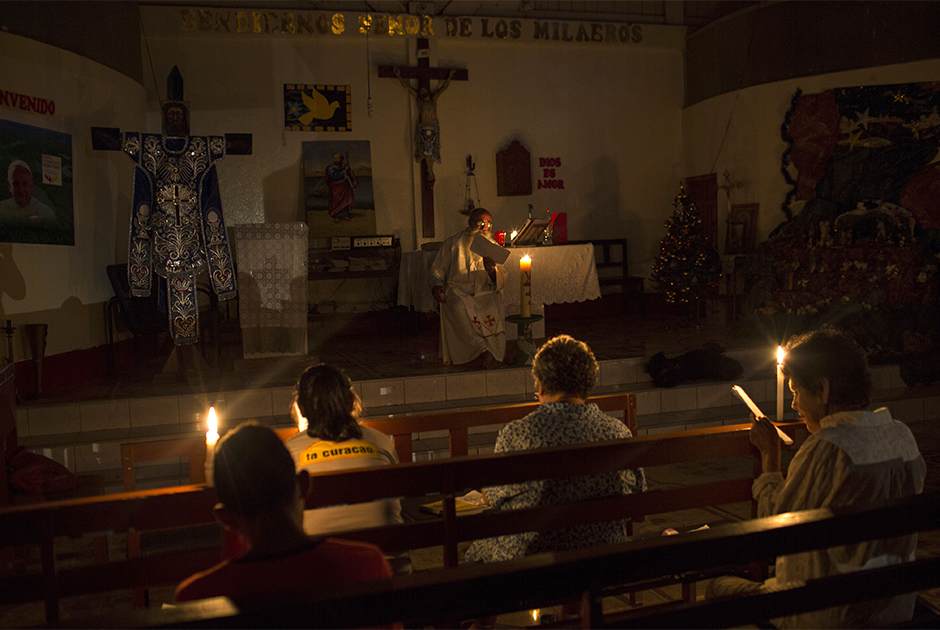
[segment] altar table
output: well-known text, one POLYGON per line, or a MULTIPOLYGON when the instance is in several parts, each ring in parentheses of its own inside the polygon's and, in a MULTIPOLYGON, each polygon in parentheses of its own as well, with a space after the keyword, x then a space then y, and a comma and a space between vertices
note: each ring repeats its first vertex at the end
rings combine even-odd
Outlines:
MULTIPOLYGON (((520 297, 519 260, 528 254, 532 260, 531 301, 533 314, 542 314, 542 305, 597 299, 601 296, 592 243, 574 245, 540 246, 509 248, 510 254, 504 266, 508 275, 503 293, 507 315, 520 313, 520 297)), ((403 252, 399 277, 398 304, 422 312, 432 312, 437 310, 437 304, 431 295, 428 280, 436 251, 403 252)), ((544 321, 533 328, 535 337, 544 337, 544 321)), ((507 338, 514 339, 514 326, 507 326, 507 338)))

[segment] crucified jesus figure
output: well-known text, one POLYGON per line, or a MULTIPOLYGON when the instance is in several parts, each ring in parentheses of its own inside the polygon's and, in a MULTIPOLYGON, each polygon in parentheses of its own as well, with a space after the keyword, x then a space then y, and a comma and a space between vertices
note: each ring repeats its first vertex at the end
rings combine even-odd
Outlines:
POLYGON ((441 93, 446 90, 456 71, 452 69, 444 83, 434 92, 428 86, 420 85, 416 91, 401 75, 400 70, 396 67, 394 71, 395 75, 410 94, 415 97, 418 110, 418 121, 415 133, 415 148, 414 157, 416 162, 424 161, 427 168, 427 187, 432 188, 434 184, 433 162, 441 163, 440 152, 440 128, 436 112, 436 102, 441 93))

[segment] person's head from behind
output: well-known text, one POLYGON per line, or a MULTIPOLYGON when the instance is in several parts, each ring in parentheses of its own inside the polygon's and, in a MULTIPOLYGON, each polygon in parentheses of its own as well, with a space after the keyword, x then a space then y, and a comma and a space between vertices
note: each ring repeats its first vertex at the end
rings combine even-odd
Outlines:
POLYGON ((311 437, 335 442, 362 437, 362 431, 357 421, 362 409, 361 402, 348 377, 338 368, 325 364, 320 364, 309 368, 302 373, 295 386, 292 413, 297 421, 299 430, 304 431, 311 437))
POLYGON ((261 522, 293 524, 302 529, 302 516, 305 497, 309 488, 309 476, 304 470, 296 474, 294 463, 286 447, 275 432, 254 422, 245 422, 226 434, 217 444, 213 463, 214 485, 219 501, 216 510, 217 517, 224 525, 237 530, 252 542, 252 534, 257 532, 254 524, 261 522))
POLYGON ((492 230, 492 216, 490 212, 483 208, 475 208, 470 214, 468 220, 468 224, 473 231, 486 235, 492 230))
POLYGON ((22 209, 29 205, 32 199, 34 187, 34 182, 30 168, 24 161, 18 160, 13 160, 9 166, 7 180, 9 190, 13 197, 15 204, 22 209))
POLYGON ((541 392, 551 395, 562 395, 579 399, 586 399, 597 382, 598 365, 592 351, 586 344, 567 335, 559 335, 544 343, 534 357, 532 371, 541 392))
POLYGON ((843 331, 833 328, 826 328, 791 338, 785 347, 786 353, 782 365, 783 375, 788 378, 794 397, 792 406, 805 420, 810 432, 818 431, 820 419, 833 412, 863 409, 869 405, 872 387, 872 382, 865 353, 859 345, 843 331))

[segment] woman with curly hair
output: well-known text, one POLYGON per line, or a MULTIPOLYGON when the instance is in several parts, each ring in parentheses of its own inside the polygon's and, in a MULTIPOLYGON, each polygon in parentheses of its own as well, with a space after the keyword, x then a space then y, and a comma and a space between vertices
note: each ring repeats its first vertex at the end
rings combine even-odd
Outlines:
MULTIPOLYGON (((597 381, 598 365, 592 352, 586 344, 565 334, 548 340, 535 355, 532 371, 541 405, 526 417, 508 424, 498 434, 495 453, 529 450, 632 437, 630 430, 619 420, 604 415, 595 404, 586 401, 597 381)), ((567 503, 603 497, 632 494, 647 489, 643 469, 637 469, 564 479, 536 481, 485 488, 485 497, 495 510, 508 510, 567 503)), ((555 551, 622 542, 626 539, 623 520, 604 523, 595 523, 558 530, 508 535, 476 541, 467 549, 467 561, 497 562, 546 551, 555 551)))

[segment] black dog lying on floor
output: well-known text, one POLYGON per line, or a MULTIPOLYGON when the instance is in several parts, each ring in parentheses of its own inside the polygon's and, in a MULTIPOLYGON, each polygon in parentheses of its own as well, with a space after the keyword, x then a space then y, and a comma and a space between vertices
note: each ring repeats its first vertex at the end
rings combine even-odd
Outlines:
POLYGON ((650 374, 656 387, 671 387, 687 381, 706 379, 728 381, 736 379, 743 374, 743 368, 738 361, 729 357, 723 356, 724 348, 715 343, 706 343, 701 350, 692 350, 672 359, 667 358, 663 352, 659 352, 651 358, 646 367, 646 372, 650 374))

